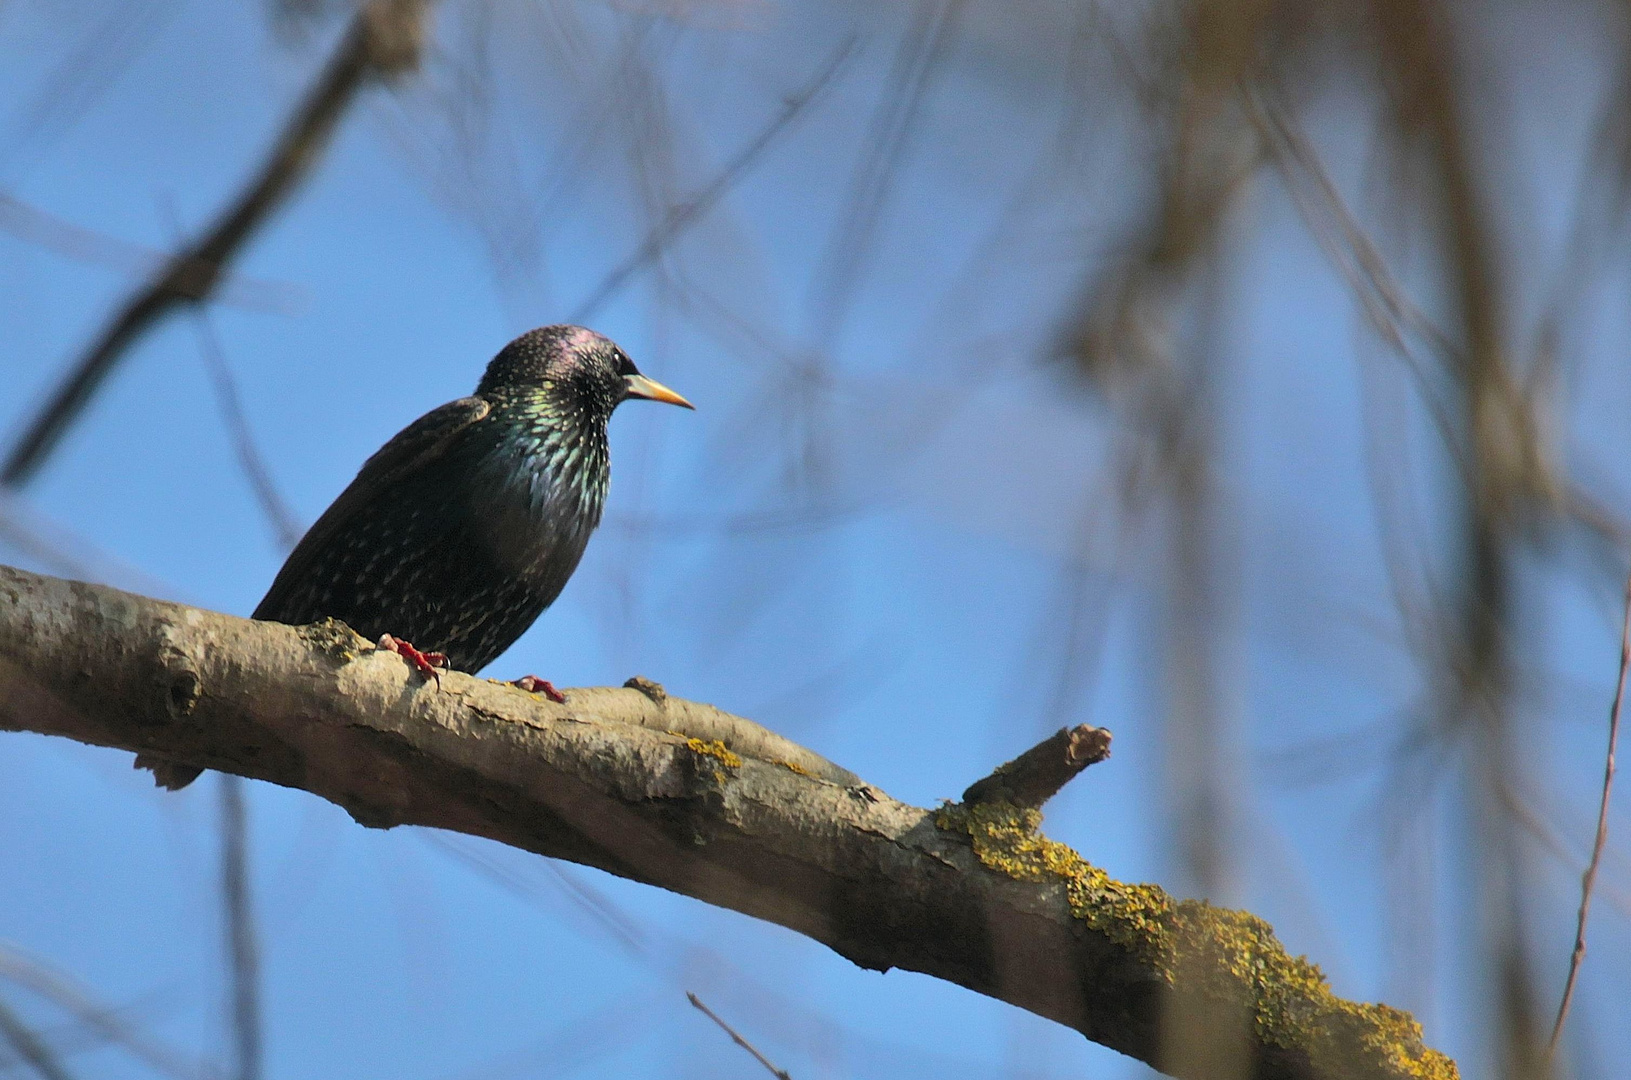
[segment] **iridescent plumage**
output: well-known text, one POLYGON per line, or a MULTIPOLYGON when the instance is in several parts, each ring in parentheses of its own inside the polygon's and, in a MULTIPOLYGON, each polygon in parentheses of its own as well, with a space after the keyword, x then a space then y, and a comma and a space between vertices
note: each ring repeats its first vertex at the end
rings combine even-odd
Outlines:
MULTIPOLYGON (((602 514, 609 478, 607 424, 616 406, 631 396, 690 406, 682 397, 640 375, 624 352, 605 337, 580 327, 556 326, 533 330, 512 341, 491 361, 474 395, 434 408, 386 443, 297 544, 252 617, 297 625, 337 617, 371 640, 389 635, 428 653, 443 653, 450 667, 476 673, 512 644, 557 597, 573 573, 602 514)), ((160 784, 180 787, 198 774, 191 766, 138 760, 155 768, 160 784)))
POLYGON ((442 405, 411 424, 366 462, 357 477, 303 537, 254 613, 254 618, 296 624, 337 617, 371 640, 388 633, 428 651, 444 653, 453 669, 479 671, 513 643, 560 594, 600 520, 609 481, 607 424, 616 406, 631 395, 685 402, 642 377, 619 347, 600 335, 580 327, 556 326, 530 331, 509 344, 491 362, 474 395, 442 405))

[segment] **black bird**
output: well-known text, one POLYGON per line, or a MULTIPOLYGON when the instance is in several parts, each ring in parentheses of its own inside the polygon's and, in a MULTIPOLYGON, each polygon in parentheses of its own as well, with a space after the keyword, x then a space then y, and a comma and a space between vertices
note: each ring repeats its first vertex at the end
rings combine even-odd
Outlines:
MULTIPOLYGON (((383 446, 297 544, 252 617, 299 626, 332 617, 401 654, 428 676, 443 666, 476 673, 512 644, 558 596, 577 565, 601 516, 609 480, 608 421, 621 401, 638 397, 692 408, 682 396, 640 374, 626 354, 610 340, 583 327, 553 326, 532 330, 509 343, 491 362, 473 395, 450 402, 420 417, 383 446)), ((136 764, 153 768, 160 786, 185 787, 201 770, 141 756, 136 764)), ((561 700, 551 685, 530 675, 517 684, 561 700)))

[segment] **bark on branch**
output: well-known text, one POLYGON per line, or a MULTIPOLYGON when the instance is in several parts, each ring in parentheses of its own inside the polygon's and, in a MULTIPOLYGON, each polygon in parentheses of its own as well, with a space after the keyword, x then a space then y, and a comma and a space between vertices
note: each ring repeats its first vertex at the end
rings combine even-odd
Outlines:
MULTIPOLYGON (((1259 1078, 1454 1078, 1454 1063, 1422 1045, 1418 1026, 1404 1012, 1336 999, 1312 964, 1287 956, 1266 925, 1251 915, 1173 899, 1157 887, 1120 883, 1037 831, 1040 813, 1002 801, 924 809, 900 803, 835 766, 744 719, 661 693, 654 685, 573 690, 563 706, 503 685, 451 672, 438 689, 336 622, 298 628, 251 621, 0 567, 0 726, 151 754, 310 791, 340 805, 366 826, 416 824, 456 830, 599 868, 793 928, 868 969, 904 968, 940 977, 1070 1026, 1094 1040, 1161 1067, 1161 1022, 1186 1009, 1237 1012, 1249 1029, 1251 1076, 1259 1078)), ((1210 1078, 1217 1070, 1191 1060, 1182 1076, 1210 1078)))

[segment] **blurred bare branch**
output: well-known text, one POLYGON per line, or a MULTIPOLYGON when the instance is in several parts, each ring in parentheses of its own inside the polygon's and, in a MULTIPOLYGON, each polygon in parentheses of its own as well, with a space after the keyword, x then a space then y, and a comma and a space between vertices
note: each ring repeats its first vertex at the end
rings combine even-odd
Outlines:
POLYGON ((61 60, 40 90, 24 108, 21 121, 10 135, 10 154, 67 129, 113 86, 119 77, 140 54, 163 24, 174 15, 174 6, 158 0, 137 0, 108 6, 106 12, 61 60))
POLYGON ((1440 245, 1460 347, 1455 372, 1460 384, 1459 424, 1468 472, 1458 557, 1456 638, 1445 652, 1446 726, 1467 736, 1471 785, 1468 810, 1477 827, 1485 943, 1503 1045, 1498 1057, 1502 1074, 1515 1078, 1548 1076, 1523 926, 1522 869, 1515 828, 1499 793, 1524 759, 1512 746, 1513 563, 1515 544, 1553 486, 1529 401, 1508 366, 1505 341, 1507 313, 1487 195, 1471 150, 1460 98, 1468 93, 1458 48, 1471 47, 1453 36, 1448 8, 1428 0, 1374 0, 1372 15, 1393 123, 1403 148, 1421 152, 1427 160, 1433 211, 1443 216, 1434 240, 1440 245))
MULTIPOLYGON (((550 859, 521 861, 503 858, 504 851, 492 849, 491 843, 441 831, 415 830, 429 846, 453 858, 479 876, 552 918, 561 915, 559 900, 564 894, 575 910, 587 914, 590 927, 640 961, 666 984, 680 990, 693 976, 699 958, 727 984, 750 1003, 771 1011, 767 1019, 790 1013, 822 1044, 841 1042, 870 1049, 877 1059, 896 1048, 886 1047, 786 993, 787 986, 760 984, 749 970, 712 945, 688 942, 662 927, 642 927, 634 915, 590 882, 575 868, 550 859)), ((470 1075, 485 1077, 508 1074, 508 1070, 495 1065, 470 1075)), ((533 1051, 508 1056, 505 1062, 533 1060, 533 1051)), ((543 1044, 554 1049, 561 1044, 554 1036, 546 1036, 543 1044)), ((669 998, 666 988, 652 1002, 652 1007, 669 998)), ((952 1057, 948 1063, 959 1068, 965 1064, 962 1057, 952 1057)), ((915 1061, 923 1056, 920 1050, 909 1054, 915 1061)))
POLYGON ((864 273, 887 204, 890 188, 910 141, 934 75, 953 39, 964 0, 914 0, 910 24, 897 50, 888 78, 880 84, 878 98, 839 222, 829 239, 819 276, 812 295, 812 346, 819 353, 830 351, 864 273))
POLYGON ((1313 237, 1343 277, 1374 330, 1416 377, 1420 392, 1450 451, 1463 460, 1454 436, 1453 405, 1445 399, 1445 387, 1412 346, 1412 340, 1421 339, 1438 355, 1442 364, 1451 368, 1459 364, 1459 349, 1410 298, 1389 269, 1385 259, 1349 209, 1308 138, 1285 108, 1274 102, 1266 88, 1250 86, 1243 95, 1247 115, 1255 125, 1313 237))
MULTIPOLYGON (((1233 846, 1239 776, 1230 765, 1235 741, 1222 650, 1231 630, 1230 554, 1224 489, 1219 480, 1218 401, 1225 363, 1221 346, 1223 259, 1229 215, 1267 155, 1261 137, 1242 115, 1241 88, 1259 79, 1264 45, 1277 30, 1280 13, 1273 2, 1235 3, 1195 0, 1174 9, 1179 29, 1163 94, 1151 98, 1164 138, 1160 188, 1149 219, 1121 258, 1093 277, 1066 320, 1064 350, 1085 377, 1122 410, 1122 513, 1135 516, 1154 495, 1164 496, 1166 528, 1164 686, 1167 703, 1163 737, 1167 813, 1174 847, 1189 887, 1216 901, 1236 890, 1233 846)), ((1250 1073, 1250 1018, 1237 1010, 1206 1006, 1173 996, 1165 1002, 1161 1067, 1231 1080, 1250 1073)))
POLYGON ((762 131, 751 140, 694 196, 673 208, 630 255, 610 272, 573 309, 566 321, 578 324, 589 321, 633 276, 656 260, 674 239, 707 214, 736 184, 791 125, 820 98, 854 53, 857 43, 853 35, 840 45, 805 86, 787 98, 780 112, 762 131))
POLYGON ((0 485, 22 486, 36 473, 128 349, 156 323, 176 308, 210 299, 229 264, 287 200, 320 159, 358 92, 372 81, 410 70, 418 61, 428 0, 372 0, 360 9, 330 60, 287 124, 257 175, 199 240, 172 256, 159 274, 128 298, 84 355, 75 364, 49 403, 28 423, 0 469, 0 485))
MULTIPOLYGON (((20 200, 12 194, 0 191, 0 228, 23 241, 78 261, 102 266, 129 274, 149 274, 159 271, 173 255, 88 229, 20 200)), ((291 283, 268 281, 235 274, 224 274, 212 297, 213 301, 256 311, 289 313, 303 304, 307 291, 291 283)))
MULTIPOLYGON (((1590 853, 1582 854, 1573 850, 1549 815, 1544 814, 1530 799, 1521 798, 1518 792, 1510 792, 1511 798, 1508 810, 1529 835, 1541 845, 1551 857, 1577 877, 1583 877, 1585 868, 1590 862, 1590 853)), ((1631 892, 1612 888, 1599 880, 1595 883, 1593 895, 1601 897, 1627 918, 1631 918, 1631 892)), ((1605 848, 1605 854, 1612 854, 1612 849, 1605 848)))
POLYGON ((81 579, 101 581, 150 594, 182 599, 184 592, 119 558, 37 510, 27 498, 0 486, 0 542, 57 573, 81 579))
POLYGON ((259 447, 242 403, 242 399, 215 326, 207 309, 200 305, 194 308, 194 319, 202 354, 216 400, 241 469, 272 534, 278 550, 286 554, 297 544, 305 529, 277 488, 269 465, 259 447))
POLYGON ((180 1080, 214 1080, 214 1071, 156 1040, 122 1018, 113 1007, 97 1001, 72 978, 0 942, 0 977, 49 1000, 108 1041, 121 1047, 156 1072, 180 1080))
POLYGON ((1262 148, 1236 110, 1237 87, 1255 72, 1258 44, 1276 13, 1270 0, 1241 4, 1198 0, 1180 7, 1184 31, 1170 82, 1176 92, 1162 102, 1174 114, 1163 119, 1171 132, 1158 195, 1150 220, 1130 243, 1130 254, 1090 281, 1075 309, 1066 319, 1064 350, 1091 380, 1104 384, 1122 370, 1170 363, 1169 309, 1180 296, 1182 279, 1212 247, 1224 216, 1264 158, 1262 148))
POLYGON ((1594 274, 1601 271, 1614 243, 1624 239, 1631 203, 1631 65, 1622 54, 1597 118, 1577 183, 1575 214, 1557 269, 1549 286, 1545 307, 1536 321, 1531 387, 1559 373, 1565 329, 1577 316, 1594 274))
POLYGON ((53 1052, 32 1028, 28 1026, 4 1000, 0 998, 0 1034, 15 1054, 43 1080, 72 1080, 72 1075, 53 1052))
MULTIPOLYGON (((565 897, 622 948, 634 955, 644 955, 649 949, 642 927, 603 893, 553 861, 545 861, 543 865, 557 887, 556 893, 565 897)), ((535 900, 541 892, 483 849, 483 845, 457 835, 428 830, 417 833, 426 844, 452 858, 509 893, 529 901, 535 900)))
POLYGON ((243 778, 224 772, 219 777, 221 824, 221 893, 227 941, 231 1023, 235 1053, 234 1080, 259 1080, 263 1073, 263 1041, 260 974, 260 947, 254 919, 250 889, 248 849, 249 842, 243 778))
MULTIPOLYGON (((27 185, 81 166, 52 160, 0 190, 0 229, 41 250, 144 278, 18 443, 0 475, 0 542, 63 574, 146 585, 104 552, 137 532, 86 543, 16 497, 108 374, 168 314, 189 309, 236 464, 280 547, 299 532, 257 438, 258 383, 228 360, 207 304, 286 308, 286 286, 230 275, 265 221, 305 182, 362 88, 391 66, 357 58, 366 13, 398 10, 413 29, 399 65, 426 73, 386 109, 387 138, 432 164, 434 201, 474 230, 511 322, 549 311, 643 325, 642 355, 683 368, 722 403, 702 450, 641 430, 601 533, 594 603, 605 655, 701 662, 761 714, 845 739, 868 734, 901 683, 964 678, 921 646, 959 617, 982 621, 959 639, 999 707, 961 716, 1008 743, 1018 715, 1052 730, 1115 709, 1162 773, 1162 803, 1123 812, 1163 820, 1144 865, 1169 865, 1186 893, 1288 900, 1247 823, 1259 796, 1288 796, 1324 815, 1297 842, 1317 846, 1347 829, 1340 863, 1308 859, 1318 897, 1363 875, 1382 900, 1332 904, 1341 928, 1332 977, 1399 999, 1482 1073, 1533 1080, 1569 1072, 1623 1059, 1598 965, 1626 965, 1600 944, 1582 968, 1587 907, 1627 907, 1601 797, 1595 848, 1551 794, 1579 789, 1580 710, 1549 695, 1588 682, 1583 610, 1613 620, 1630 536, 1622 301, 1631 231, 1631 6, 1369 0, 1361 5, 1210 0, 1022 5, 919 0, 894 7, 513 3, 444 4, 431 41, 427 0, 266 0, 277 45, 350 29, 291 117, 268 164, 201 238, 166 255, 73 224, 102 217, 27 185), (1577 932, 1562 1004, 1534 960, 1568 918, 1577 932), (932 594, 908 623, 878 616, 896 583, 932 594), (942 557, 955 584, 911 582, 942 557), (729 648, 757 661, 734 672, 711 662, 729 648)), ((782 1046, 789 1026, 850 1049, 868 1038, 755 980, 753 966, 653 923, 572 867, 520 862, 471 838, 427 834, 424 842, 670 985, 695 989, 782 1046), (718 991, 689 979, 698 958, 719 968, 718 991)), ((75 123, 154 37, 170 10, 144 0, 70 11, 66 46, 22 94, 8 130, 29 150, 75 123)), ((278 737, 215 747, 229 769, 285 769, 300 784, 355 797, 369 761, 403 781, 346 804, 374 824, 437 805, 472 774, 361 750, 322 775, 295 771, 278 737)), ((1253 1016, 1170 995, 1143 1056, 1183 1074, 1237 1080, 1260 1066, 1253 1016)), ((521 1075, 588 1062, 634 996, 610 1002, 487 1064, 482 1075, 521 1075)), ((681 888, 717 883, 731 845, 687 804, 661 823, 689 828, 681 888)), ((599 820, 548 836, 549 849, 614 870, 599 820)), ((455 827, 520 814, 523 766, 455 827)), ((37 286, 22 266, 12 304, 25 322, 60 284, 50 263, 37 286)), ((984 964, 1005 945, 984 910, 956 928, 984 964)), ((430 253, 442 223, 405 202, 395 228, 430 253)), ((1052 804, 1060 831, 1101 826, 1068 797, 1052 804)), ((992 974, 999 997, 1027 993, 1028 966, 992 974)), ((68 1061, 85 1037, 47 1029, 46 1045, 68 1061)), ((1048 1070, 1016 1037, 1015 1075, 1048 1070)), ((153 705, 146 675, 129 681, 132 711, 153 705)), ((141 739, 194 738, 173 716, 141 739)), ((907 754, 919 743, 890 731, 872 749, 907 754)), ((755 896, 778 919, 794 900, 755 896)), ((554 722, 528 712, 527 739, 554 722)))
POLYGON ((474 1068, 460 1071, 453 1080, 507 1080, 548 1075, 564 1075, 624 1048, 624 1042, 611 1034, 625 1029, 630 1016, 641 1016, 643 1026, 651 1026, 651 1018, 658 1016, 664 998, 649 992, 636 992, 618 996, 585 1014, 556 1025, 521 1048, 500 1055, 474 1068))

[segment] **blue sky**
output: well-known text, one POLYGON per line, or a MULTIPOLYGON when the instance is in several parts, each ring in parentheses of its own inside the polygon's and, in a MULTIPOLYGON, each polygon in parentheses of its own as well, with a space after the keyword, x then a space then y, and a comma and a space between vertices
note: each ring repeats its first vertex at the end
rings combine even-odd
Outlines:
MULTIPOLYGON (((519 331, 566 318, 672 206, 702 189, 851 34, 858 46, 836 80, 714 209, 591 320, 699 411, 623 408, 613 422, 613 486, 607 520, 566 594, 488 674, 612 685, 637 672, 798 738, 904 800, 930 806, 1064 722, 1113 728, 1116 752, 1050 804, 1046 829, 1116 875, 1186 888, 1167 830, 1161 520, 1127 523, 1115 496, 1121 417, 1047 358, 1065 302, 1126 233, 1151 179, 1147 140, 1125 93, 1070 66, 1081 51, 1106 63, 1071 5, 1038 5, 1014 19, 978 3, 961 12, 894 159, 868 167, 868 134, 887 121, 887 78, 916 7, 737 3, 679 8, 447 2, 422 76, 367 94, 316 175, 235 267, 245 286, 208 311, 276 485, 301 521, 313 520, 379 444, 422 411, 470 391, 487 359, 519 331), (1087 629, 1073 648, 1060 616, 1080 589, 1087 629)), ((1325 969, 1339 994, 1417 1008, 1435 1044, 1480 1076, 1486 1044, 1458 772, 1446 766, 1420 798, 1390 786, 1386 752, 1428 688, 1389 591, 1372 480, 1379 456, 1408 462, 1401 495, 1422 565, 1442 571, 1449 513, 1441 451, 1400 367, 1380 352, 1280 186, 1268 175, 1246 197, 1225 249, 1215 354, 1222 555, 1219 712, 1229 736, 1236 896, 1325 969), (1386 809, 1402 798, 1401 826, 1423 836, 1431 934, 1403 963, 1388 947, 1386 809)), ((1148 1070, 1037 1018, 919 975, 866 973, 792 933, 658 891, 467 838, 363 828, 311 795, 252 785, 253 877, 266 961, 268 1077, 757 1076, 758 1067, 684 1002, 692 988, 796 1077, 1142 1075, 1148 1070)), ((262 5, 13 2, 0 8, 0 192, 95 233, 159 251, 200 228, 243 179, 332 42, 336 18, 279 33, 262 5)), ((123 754, 9 734, 0 752, 0 943, 72 976, 164 1043, 218 1062, 227 1055, 213 775, 179 795, 156 791, 123 754)), ((141 341, 22 499, 16 517, 67 538, 86 577, 247 615, 282 559, 233 456, 190 316, 180 316, 141 341)), ((1616 648, 1618 585, 1567 532, 1522 559, 1527 787, 1566 851, 1529 839, 1534 937, 1547 1009, 1563 979, 1579 860, 1589 839, 1616 648)), ((1515 267, 1550 267, 1570 216, 1591 110, 1600 86, 1588 21, 1548 24, 1542 46, 1522 11, 1498 23, 1485 46, 1523 150, 1492 176, 1515 267)), ((0 219, 0 433, 15 433, 135 279, 130 266, 66 257, 18 234, 0 219)), ((1604 503, 1627 512, 1624 266, 1612 263, 1581 300, 1562 420, 1566 461, 1604 503)), ((1626 1058, 1627 907, 1599 902, 1577 1020, 1582 1064, 1626 1058)), ((1316 102, 1309 121, 1340 178, 1364 175, 1366 105, 1336 91, 1316 102)), ((71 1026, 50 1002, 0 977, 0 997, 73 1045, 71 1026)), ((86 1047, 67 1059, 78 1076, 147 1075, 121 1049, 86 1047)), ((0 540, 0 559, 55 573, 63 564, 0 540)), ((1631 872, 1616 852, 1603 883, 1625 895, 1631 872)), ((1424 306, 1436 305, 1432 276, 1405 260, 1424 306)), ((1518 275, 1513 309, 1525 318, 1539 290, 1518 275)))

